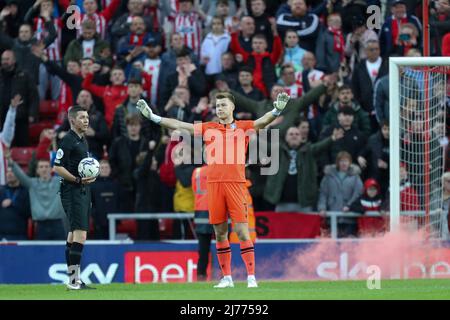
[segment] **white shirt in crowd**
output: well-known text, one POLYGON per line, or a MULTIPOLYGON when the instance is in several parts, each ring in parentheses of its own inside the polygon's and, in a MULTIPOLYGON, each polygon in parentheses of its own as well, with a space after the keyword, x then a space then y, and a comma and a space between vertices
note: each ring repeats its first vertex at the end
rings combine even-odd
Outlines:
POLYGON ((222 71, 221 58, 222 54, 226 52, 230 43, 231 39, 230 35, 228 33, 224 33, 220 35, 215 35, 209 32, 202 43, 201 50, 201 62, 206 56, 209 60, 206 66, 205 71, 206 75, 210 75, 219 73, 222 71))
POLYGON ((83 58, 90 58, 94 56, 94 53, 95 39, 91 39, 93 40, 84 40, 82 41, 83 53, 83 58))
POLYGON ((374 62, 373 63, 368 60, 366 60, 366 67, 368 71, 370 77, 372 81, 372 83, 373 85, 378 75, 380 67, 382 63, 382 58, 380 57, 374 62))
POLYGON ((158 81, 161 64, 161 59, 146 59, 144 63, 143 71, 144 69, 144 71, 152 76, 152 81, 151 88, 150 97, 148 97, 153 105, 157 104, 158 81))

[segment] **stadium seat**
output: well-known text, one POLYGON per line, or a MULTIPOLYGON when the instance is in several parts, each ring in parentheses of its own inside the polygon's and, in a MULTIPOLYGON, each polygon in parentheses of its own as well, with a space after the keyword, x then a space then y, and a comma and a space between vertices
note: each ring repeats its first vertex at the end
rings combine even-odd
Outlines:
POLYGON ((53 128, 54 124, 54 122, 53 121, 45 120, 46 121, 41 121, 37 123, 31 124, 30 123, 29 130, 29 134, 30 144, 33 145, 37 145, 39 141, 40 135, 43 130, 49 128, 53 128))
POLYGON ((137 223, 135 219, 128 219, 126 220, 121 220, 117 227, 117 233, 126 233, 128 234, 130 238, 135 239, 137 238, 137 223))
POLYGON ((159 224, 160 238, 163 239, 172 239, 173 237, 173 219, 161 219, 159 220, 159 224))
POLYGON ((41 119, 45 119, 52 120, 56 119, 58 110, 58 104, 56 101, 50 100, 44 100, 40 102, 39 109, 39 115, 41 119))
POLYGON ((33 240, 34 238, 34 224, 31 218, 28 219, 27 230, 27 234, 28 240, 33 240))
POLYGON ((10 150, 11 154, 11 158, 18 164, 20 165, 23 170, 27 171, 28 165, 32 158, 33 152, 36 149, 33 147, 12 147, 10 150))

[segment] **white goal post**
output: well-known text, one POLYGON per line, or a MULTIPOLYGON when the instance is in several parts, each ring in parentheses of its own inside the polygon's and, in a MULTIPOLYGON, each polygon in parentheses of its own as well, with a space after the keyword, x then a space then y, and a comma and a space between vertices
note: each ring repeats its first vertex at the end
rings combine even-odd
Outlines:
POLYGON ((401 215, 407 215, 401 202, 401 187, 400 166, 404 164, 404 159, 408 158, 411 162, 418 161, 413 165, 419 170, 415 173, 411 171, 411 176, 416 175, 421 185, 417 188, 421 203, 418 215, 426 216, 426 222, 434 211, 439 212, 437 197, 441 197, 440 201, 442 205, 442 185, 439 181, 444 170, 444 148, 439 146, 440 136, 432 131, 442 122, 445 129, 445 112, 442 116, 443 104, 446 98, 446 89, 441 88, 447 81, 448 66, 450 68, 450 57, 391 57, 389 61, 389 125, 390 129, 389 150, 389 173, 390 231, 398 231, 401 221, 401 215), (405 144, 404 135, 412 132, 413 137, 417 126, 421 127, 423 139, 416 146, 410 147, 407 151, 403 150, 405 144), (442 156, 442 163, 439 169, 436 160, 441 161, 442 156), (413 107, 407 106, 411 100, 413 107), (410 114, 420 115, 413 118, 410 114), (414 83, 411 88, 411 78, 414 83), (435 161, 432 166, 430 161, 435 161), (435 201, 432 206, 430 201, 435 201), (420 122, 419 126, 415 122, 420 122), (409 151, 412 155, 407 155, 409 151), (435 189, 440 186, 440 190, 435 189), (415 110, 410 113, 411 109, 415 110))

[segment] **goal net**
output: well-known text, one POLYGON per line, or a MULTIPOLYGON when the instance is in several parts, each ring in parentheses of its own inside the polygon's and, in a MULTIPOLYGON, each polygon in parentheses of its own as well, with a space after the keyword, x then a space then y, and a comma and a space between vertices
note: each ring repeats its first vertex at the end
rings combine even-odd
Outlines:
POLYGON ((448 210, 443 210, 443 175, 445 171, 445 153, 448 142, 445 132, 446 128, 447 76, 450 70, 450 58, 443 57, 429 58, 390 58, 389 70, 390 90, 390 197, 390 223, 391 231, 397 230, 400 226, 404 228, 424 231, 429 238, 448 238, 448 210))

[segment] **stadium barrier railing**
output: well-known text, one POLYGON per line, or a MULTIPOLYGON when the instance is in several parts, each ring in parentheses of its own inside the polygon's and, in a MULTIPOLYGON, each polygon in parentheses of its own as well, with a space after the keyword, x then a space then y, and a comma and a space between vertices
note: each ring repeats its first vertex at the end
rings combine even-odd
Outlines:
MULTIPOLYGON (((107 215, 109 222, 109 240, 116 240, 116 220, 136 219, 141 220, 166 219, 179 219, 181 220, 188 219, 191 229, 194 230, 191 219, 195 218, 194 217, 194 213, 111 213, 107 215)), ((333 240, 338 238, 338 217, 353 218, 357 218, 362 216, 371 217, 382 217, 381 213, 374 211, 370 211, 363 215, 358 213, 350 212, 331 211, 327 211, 325 217, 330 218, 330 235, 333 240)), ((320 213, 314 212, 309 213, 318 215, 320 213)))

